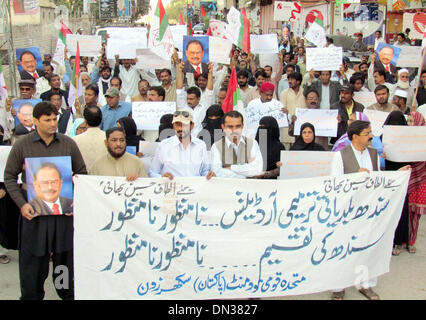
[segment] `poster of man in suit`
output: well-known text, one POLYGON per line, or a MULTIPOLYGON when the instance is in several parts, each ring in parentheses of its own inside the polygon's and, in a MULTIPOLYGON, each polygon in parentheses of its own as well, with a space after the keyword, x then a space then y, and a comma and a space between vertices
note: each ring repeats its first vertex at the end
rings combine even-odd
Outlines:
POLYGON ((207 63, 209 62, 209 41, 208 37, 204 36, 199 37, 183 36, 183 49, 184 47, 183 57, 184 67, 183 72, 185 73, 208 74, 208 67, 207 63))
POLYGON ((42 60, 40 51, 40 47, 32 47, 28 48, 24 48, 16 49, 16 54, 18 65, 18 69, 20 73, 21 80, 34 79, 36 80, 44 75, 42 60))
POLYGON ((72 206, 73 202, 72 177, 71 164, 71 157, 65 157, 26 158, 25 163, 27 184, 28 202, 33 207, 36 216, 55 215, 68 215, 72 214, 73 210, 72 206))

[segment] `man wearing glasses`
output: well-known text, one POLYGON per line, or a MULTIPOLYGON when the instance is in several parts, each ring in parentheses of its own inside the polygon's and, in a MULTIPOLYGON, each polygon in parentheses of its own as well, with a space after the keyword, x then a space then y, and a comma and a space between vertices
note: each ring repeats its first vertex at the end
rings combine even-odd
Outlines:
POLYGON ((166 177, 171 180, 175 177, 184 177, 205 176, 208 180, 216 175, 210 168, 209 160, 206 145, 202 140, 191 136, 191 131, 194 127, 194 123, 190 111, 182 110, 178 110, 174 113, 172 122, 176 135, 175 135, 160 142, 157 149, 149 171, 149 177, 166 177))

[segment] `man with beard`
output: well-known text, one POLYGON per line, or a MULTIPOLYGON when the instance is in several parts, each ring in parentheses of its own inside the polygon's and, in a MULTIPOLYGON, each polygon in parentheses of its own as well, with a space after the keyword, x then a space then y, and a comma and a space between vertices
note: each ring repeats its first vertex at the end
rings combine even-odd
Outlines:
POLYGON ((109 154, 104 155, 94 162, 89 172, 90 175, 111 176, 117 176, 126 177, 127 181, 133 181, 140 177, 147 177, 146 171, 143 162, 138 157, 126 152, 126 138, 124 128, 120 127, 112 127, 106 131, 106 137, 105 144, 109 154))
POLYGON ((379 85, 375 88, 374 92, 376 97, 377 103, 373 104, 365 109, 381 111, 390 113, 390 112, 399 110, 398 107, 390 103, 388 103, 389 97, 389 88, 383 85, 379 85))
POLYGON ((254 88, 250 86, 249 86, 248 82, 249 78, 249 75, 247 71, 245 70, 240 70, 237 74, 237 80, 240 90, 240 95, 245 107, 247 106, 247 94, 250 88, 254 88))
POLYGON ((129 116, 132 110, 132 106, 131 103, 124 102, 119 100, 120 96, 120 91, 116 88, 111 88, 107 90, 105 95, 107 102, 107 104, 101 107, 102 115, 102 122, 100 127, 102 130, 106 130, 110 128, 115 127, 117 122, 120 118, 129 116))
POLYGON ((392 103, 397 106, 404 115, 409 115, 410 113, 410 109, 407 105, 407 92, 403 90, 399 89, 397 89, 394 94, 392 99, 392 103))
POLYGON ((357 112, 363 112, 364 107, 361 103, 355 102, 353 98, 354 94, 354 88, 350 85, 346 85, 341 88, 340 93, 340 100, 332 105, 331 105, 330 109, 337 109, 339 113, 338 118, 339 125, 338 123, 337 137, 331 139, 332 145, 341 136, 347 132, 347 123, 351 114, 357 112))
POLYGON ((393 96, 397 90, 401 90, 406 92, 407 98, 406 105, 410 107, 412 106, 413 101, 415 93, 415 87, 411 87, 410 85, 409 78, 409 72, 407 69, 403 68, 398 71, 398 75, 397 80, 398 78, 396 85, 392 88, 390 98, 392 99, 393 96))
POLYGON ((177 97, 176 92, 176 81, 172 81, 172 74, 170 69, 162 69, 160 74, 160 78, 162 82, 162 86, 166 92, 165 101, 169 101, 176 102, 177 97))
POLYGON ((243 179, 260 175, 263 171, 263 158, 258 143, 253 139, 248 138, 242 135, 244 128, 244 124, 243 115, 237 111, 230 111, 225 114, 222 119, 222 129, 226 136, 214 143, 211 149, 211 167, 218 177, 235 178, 243 179))
POLYGON ((131 98, 131 102, 149 101, 148 94, 149 88, 150 90, 150 85, 148 81, 146 80, 140 80, 138 84, 138 88, 139 94, 131 98))
POLYGON ((123 93, 121 89, 122 89, 122 81, 119 77, 115 76, 113 76, 110 81, 110 87, 113 88, 117 88, 120 92, 120 101, 131 102, 131 97, 123 93))
MULTIPOLYGON (((99 89, 98 101, 99 105, 103 106, 104 105, 106 104, 106 100, 104 96, 107 91, 110 87, 110 81, 112 77, 111 73, 111 69, 109 66, 105 66, 100 72, 101 77, 99 79, 97 84, 99 89)), ((93 76, 91 76, 92 80, 95 79, 93 76)))
POLYGON ((175 177, 183 177, 206 176, 207 180, 217 175, 210 169, 208 154, 205 143, 191 134, 191 130, 195 127, 190 111, 182 110, 178 110, 174 113, 172 122, 176 135, 161 141, 158 146, 149 171, 149 177, 168 177, 171 181, 175 177))

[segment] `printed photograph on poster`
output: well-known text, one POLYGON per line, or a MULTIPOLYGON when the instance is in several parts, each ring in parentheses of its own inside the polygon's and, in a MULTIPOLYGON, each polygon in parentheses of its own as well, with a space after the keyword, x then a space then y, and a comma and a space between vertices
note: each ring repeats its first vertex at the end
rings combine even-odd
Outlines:
POLYGON ((282 32, 283 39, 289 41, 290 31, 291 33, 291 28, 290 24, 284 24, 282 28, 281 34, 282 32))
POLYGON ((34 106, 43 100, 40 99, 27 99, 23 100, 13 100, 12 104, 12 108, 16 111, 16 115, 14 116, 15 128, 15 132, 21 129, 20 126, 24 126, 28 128, 33 127, 33 110, 34 106))
POLYGON ((71 156, 53 157, 29 158, 25 158, 25 165, 27 189, 27 199, 29 203, 33 208, 36 216, 43 215, 58 215, 69 214, 73 212, 72 203, 73 205, 73 188, 72 177, 71 156))
POLYGON ((376 60, 374 63, 375 69, 381 69, 391 73, 396 73, 396 68, 397 62, 401 52, 401 48, 386 44, 387 43, 380 42, 377 47, 376 52, 376 60))
POLYGON ((19 63, 18 68, 20 74, 21 80, 27 79, 31 79, 40 77, 44 75, 42 60, 40 51, 40 47, 30 47, 26 48, 16 48, 16 57, 19 63))
POLYGON ((183 72, 186 73, 199 73, 208 74, 208 66, 207 64, 209 60, 209 37, 207 36, 194 37, 190 36, 184 36, 183 41, 183 49, 184 47, 183 56, 184 67, 183 72))

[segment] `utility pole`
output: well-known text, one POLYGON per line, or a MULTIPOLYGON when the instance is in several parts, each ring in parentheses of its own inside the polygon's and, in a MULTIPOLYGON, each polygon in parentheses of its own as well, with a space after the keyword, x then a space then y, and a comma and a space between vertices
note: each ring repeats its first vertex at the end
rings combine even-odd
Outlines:
POLYGON ((7 52, 3 60, 8 62, 8 67, 9 71, 7 87, 9 94, 11 93, 15 96, 17 96, 16 75, 15 50, 14 51, 13 39, 11 15, 11 8, 9 0, 1 0, 0 7, 0 17, 3 17, 0 20, 0 50, 7 52))

